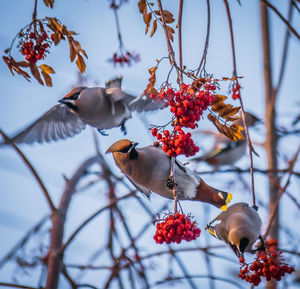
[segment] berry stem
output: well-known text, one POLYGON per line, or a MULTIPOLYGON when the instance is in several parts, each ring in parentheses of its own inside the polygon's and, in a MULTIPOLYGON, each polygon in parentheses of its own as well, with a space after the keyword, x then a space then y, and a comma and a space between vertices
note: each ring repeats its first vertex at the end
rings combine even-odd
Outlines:
MULTIPOLYGON (((253 206, 256 206, 255 190, 254 183, 253 161, 253 155, 252 144, 249 136, 247 122, 246 124, 244 109, 243 102, 241 97, 240 95, 239 102, 240 100, 241 109, 241 113, 247 141, 249 151, 250 161, 250 167, 251 183, 253 206)), ((236 79, 236 83, 238 84, 237 71, 236 58, 234 40, 231 16, 228 1, 224 0, 224 2, 227 14, 230 33, 231 45, 232 50, 233 70, 233 75, 236 79)))

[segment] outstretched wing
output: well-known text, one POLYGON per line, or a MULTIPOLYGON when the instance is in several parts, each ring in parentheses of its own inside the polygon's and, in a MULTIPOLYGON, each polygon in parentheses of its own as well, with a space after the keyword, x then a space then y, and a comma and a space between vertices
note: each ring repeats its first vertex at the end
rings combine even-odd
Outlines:
POLYGON ((40 143, 45 142, 56 141, 60 139, 64 139, 68 137, 72 137, 81 132, 85 128, 85 124, 75 115, 70 111, 66 105, 62 104, 58 104, 54 106, 35 122, 15 136, 9 140, 12 142, 17 143, 25 143, 30 144, 36 142, 40 143))
POLYGON ((154 101, 146 94, 142 94, 142 95, 136 98, 132 101, 129 104, 130 109, 133 111, 141 112, 146 111, 152 111, 165 108, 167 104, 166 102, 162 101, 154 101))

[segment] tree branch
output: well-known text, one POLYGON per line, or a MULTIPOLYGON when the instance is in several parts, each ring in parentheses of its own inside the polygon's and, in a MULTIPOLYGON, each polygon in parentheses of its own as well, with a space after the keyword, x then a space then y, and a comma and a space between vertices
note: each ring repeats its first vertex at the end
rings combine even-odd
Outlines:
POLYGON ((63 255, 60 250, 62 245, 63 238, 64 232, 64 227, 67 211, 77 184, 82 177, 84 176, 87 169, 89 167, 99 160, 99 156, 94 156, 83 162, 83 163, 77 170, 71 178, 66 183, 65 189, 62 195, 59 206, 57 211, 52 214, 52 220, 53 226, 51 232, 51 236, 49 253, 48 258, 48 270, 46 288, 56 289, 58 284, 59 276, 62 269, 62 265, 63 255))
POLYGON ((0 133, 4 138, 7 143, 8 144, 13 147, 13 148, 19 155, 23 161, 29 169, 34 176, 47 200, 49 206, 52 212, 53 213, 56 209, 51 198, 49 193, 46 187, 39 176, 37 172, 34 168, 33 166, 28 159, 18 147, 12 142, 11 142, 9 137, 0 129, 0 133))

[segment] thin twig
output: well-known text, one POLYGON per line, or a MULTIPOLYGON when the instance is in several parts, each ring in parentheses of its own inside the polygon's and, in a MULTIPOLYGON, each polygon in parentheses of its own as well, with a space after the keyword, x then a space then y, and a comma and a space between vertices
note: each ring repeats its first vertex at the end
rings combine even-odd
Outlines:
POLYGON ((261 1, 274 11, 279 17, 287 26, 292 33, 299 39, 300 39, 300 35, 297 32, 291 25, 288 20, 285 19, 282 15, 277 9, 276 7, 275 7, 270 3, 266 0, 261 0, 261 1))
MULTIPOLYGON (((285 37, 283 50, 282 53, 281 62, 280 71, 278 79, 277 84, 274 89, 273 94, 278 94, 279 90, 281 86, 285 70, 287 61, 288 49, 290 36, 290 32, 288 28, 287 27, 285 37)), ((288 22, 291 22, 293 9, 293 0, 290 0, 290 5, 288 15, 288 22)))
POLYGON ((182 22, 183 4, 183 0, 180 0, 179 4, 178 21, 177 28, 178 26, 178 42, 179 60, 179 69, 180 67, 179 73, 179 77, 180 85, 182 85, 183 78, 182 76, 183 62, 182 45, 182 22))
MULTIPOLYGON (((267 237, 270 231, 270 229, 273 223, 275 216, 276 215, 278 210, 279 202, 283 194, 286 190, 290 182, 291 176, 292 178, 292 173, 289 173, 289 175, 285 184, 280 190, 277 196, 277 198, 274 205, 273 210, 269 215, 269 221, 267 227, 263 236, 264 240, 267 237)), ((291 161, 290 162, 290 172, 292 172, 294 165, 298 157, 300 151, 300 147, 299 147, 295 155, 291 161)))
MULTIPOLYGON (((253 206, 257 207, 256 206, 255 189, 254 181, 253 164, 253 154, 252 145, 249 134, 248 129, 248 128, 245 117, 245 112, 243 104, 242 98, 240 95, 239 102, 240 100, 241 109, 241 113, 244 127, 248 146, 249 151, 250 163, 251 186, 252 192, 253 206)), ((228 20, 230 32, 231 44, 232 50, 233 70, 233 77, 237 77, 237 68, 236 61, 235 47, 234 40, 232 22, 229 6, 227 0, 224 0, 224 2, 226 9, 228 20)), ((237 85, 238 83, 238 78, 237 78, 236 79, 237 85)))
POLYGON ((0 282, 0 286, 4 286, 14 288, 30 289, 45 289, 44 287, 40 287, 38 288, 24 285, 12 283, 0 282))
POLYGON ((23 247, 24 247, 27 242, 33 235, 37 233, 44 224, 49 218, 49 216, 44 216, 40 221, 27 231, 23 238, 19 241, 17 243, 0 261, 0 268, 8 261, 12 259, 13 257, 17 252, 19 250, 23 247))
POLYGON ((118 201, 126 199, 134 195, 135 193, 136 192, 131 192, 119 198, 117 198, 113 200, 106 206, 98 210, 89 217, 83 222, 78 227, 71 235, 65 243, 60 249, 61 253, 61 255, 70 244, 81 230, 91 221, 100 214, 107 209, 108 209, 115 205, 118 201))
POLYGON ((49 206, 52 212, 52 213, 56 211, 56 209, 48 191, 46 187, 39 176, 37 172, 31 163, 21 150, 12 142, 11 142, 9 137, 0 129, 0 133, 4 138, 7 144, 8 144, 14 148, 14 149, 19 155, 23 161, 27 166, 31 172, 34 176, 47 200, 49 206))
POLYGON ((211 15, 210 8, 210 0, 207 0, 207 27, 205 43, 202 57, 198 68, 196 72, 196 76, 198 77, 200 72, 201 72, 203 65, 203 69, 205 69, 206 59, 209 43, 210 29, 211 15))
MULTIPOLYGON (((203 275, 197 274, 199 275, 190 275, 188 276, 188 280, 195 279, 206 279, 208 278, 216 280, 225 282, 235 286, 237 288, 241 289, 241 285, 237 282, 236 282, 231 279, 221 277, 210 275, 203 275)), ((151 287, 153 287, 164 284, 169 282, 181 280, 185 280, 186 278, 186 276, 175 276, 177 277, 172 277, 166 278, 160 281, 154 282, 156 283, 151 284, 151 287)))

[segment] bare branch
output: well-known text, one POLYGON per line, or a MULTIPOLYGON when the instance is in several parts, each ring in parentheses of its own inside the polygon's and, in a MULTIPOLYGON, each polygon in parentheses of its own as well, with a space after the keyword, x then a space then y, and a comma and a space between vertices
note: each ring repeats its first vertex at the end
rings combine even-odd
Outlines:
POLYGON ((56 209, 55 207, 48 191, 37 172, 34 168, 30 161, 28 159, 24 154, 14 143, 10 141, 9 137, 0 129, 0 133, 4 138, 7 143, 8 144, 14 148, 14 149, 19 155, 23 161, 27 166, 31 172, 34 176, 46 198, 49 206, 52 212, 53 213, 56 209))
POLYGON ((300 35, 297 32, 291 25, 288 20, 285 19, 275 6, 274 6, 266 0, 261 0, 261 2, 263 2, 265 4, 275 12, 279 17, 287 26, 292 33, 299 39, 300 39, 300 35))

